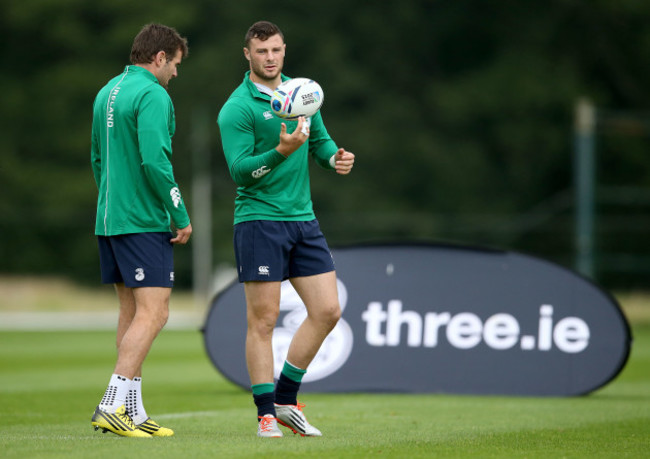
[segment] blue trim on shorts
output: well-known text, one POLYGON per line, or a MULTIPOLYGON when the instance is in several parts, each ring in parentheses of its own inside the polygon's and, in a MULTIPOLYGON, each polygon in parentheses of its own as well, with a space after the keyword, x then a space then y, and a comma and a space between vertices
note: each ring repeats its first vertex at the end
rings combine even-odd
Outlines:
POLYGON ((309 276, 334 271, 334 264, 329 247, 321 230, 318 221, 315 219, 311 221, 280 221, 258 220, 239 223, 234 227, 234 246, 240 282, 255 281, 282 281, 289 278, 309 276))
POLYGON ((149 233, 139 233, 111 236, 98 236, 102 283, 124 283, 126 287, 172 287, 174 282, 173 253, 173 245, 170 241, 173 237, 172 232, 153 232, 149 233))

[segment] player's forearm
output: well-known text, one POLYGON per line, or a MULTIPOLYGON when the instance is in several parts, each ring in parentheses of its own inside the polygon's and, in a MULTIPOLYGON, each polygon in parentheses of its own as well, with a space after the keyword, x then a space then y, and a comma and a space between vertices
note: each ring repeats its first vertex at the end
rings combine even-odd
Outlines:
POLYGON ((275 149, 260 155, 254 156, 248 156, 235 161, 230 167, 230 172, 233 179, 238 186, 249 186, 256 183, 284 161, 287 158, 275 149))

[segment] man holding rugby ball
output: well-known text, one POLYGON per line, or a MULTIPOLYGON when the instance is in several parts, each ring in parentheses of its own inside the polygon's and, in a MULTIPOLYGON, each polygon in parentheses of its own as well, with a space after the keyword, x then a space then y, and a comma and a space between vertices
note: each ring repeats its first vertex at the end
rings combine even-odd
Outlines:
POLYGON ((312 208, 308 166, 309 154, 322 167, 342 175, 349 175, 354 163, 354 154, 338 147, 328 135, 319 112, 312 117, 310 125, 303 116, 294 121, 282 120, 271 113, 269 101, 273 92, 287 77, 282 74, 286 46, 282 32, 275 24, 261 20, 250 27, 245 37, 244 57, 248 60, 250 69, 220 111, 218 119, 224 152, 231 175, 238 186, 234 216, 234 244, 239 280, 244 284, 247 306, 246 360, 254 399, 258 412, 258 437, 282 437, 278 422, 303 436, 321 436, 321 432, 308 423, 296 398, 303 376, 324 340, 336 324, 341 315, 333 260, 312 208), (306 306, 308 315, 293 337, 279 380, 274 384, 272 336, 279 313, 281 281, 289 280, 306 306))

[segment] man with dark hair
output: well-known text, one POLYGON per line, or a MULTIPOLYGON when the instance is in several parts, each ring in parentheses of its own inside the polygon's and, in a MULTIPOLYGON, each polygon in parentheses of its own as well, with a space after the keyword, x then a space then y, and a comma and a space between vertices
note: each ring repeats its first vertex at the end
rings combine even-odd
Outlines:
POLYGON ((175 116, 171 98, 165 89, 171 79, 177 76, 177 67, 188 52, 187 41, 172 28, 158 24, 145 25, 135 39, 131 54, 132 65, 126 67, 123 73, 110 80, 99 92, 94 102, 91 151, 92 168, 99 193, 95 233, 98 237, 102 282, 114 284, 120 305, 117 333, 117 363, 102 400, 95 410, 91 422, 95 428, 129 437, 171 436, 174 431, 159 425, 148 417, 142 401, 142 365, 153 342, 167 321, 169 299, 174 280, 173 259, 173 244, 186 244, 192 232, 190 220, 173 173, 171 139, 175 130, 175 116), (172 224, 176 234, 171 231, 172 224))
POLYGON ((232 94, 219 113, 218 121, 225 155, 231 175, 238 186, 235 202, 234 243, 240 283, 244 283, 247 306, 246 360, 254 399, 258 412, 258 437, 282 437, 277 422, 304 436, 321 436, 321 432, 307 421, 297 398, 302 379, 324 340, 337 323, 341 315, 333 260, 312 208, 309 180, 308 161, 310 154, 321 167, 346 176, 354 165, 354 154, 338 147, 328 134, 319 113, 308 119, 286 122, 272 115, 269 100, 274 90, 286 77, 282 73, 286 47, 282 33, 276 25, 262 20, 252 25, 245 36, 244 54, 250 68, 241 84, 232 94), (288 278, 306 306, 307 317, 295 333, 276 386, 274 382, 272 335, 279 313, 281 282, 288 278))
POLYGON ((130 60, 133 65, 146 64, 151 63, 160 50, 164 52, 169 63, 180 49, 181 59, 187 58, 189 51, 186 38, 182 37, 172 28, 159 24, 152 23, 145 26, 135 38, 131 49, 130 60))

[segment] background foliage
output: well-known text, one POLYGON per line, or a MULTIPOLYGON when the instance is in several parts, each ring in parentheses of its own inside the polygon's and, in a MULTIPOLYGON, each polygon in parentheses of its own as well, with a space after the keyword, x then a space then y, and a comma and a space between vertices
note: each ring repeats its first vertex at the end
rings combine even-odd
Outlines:
MULTIPOLYGON (((325 88, 324 120, 335 141, 357 155, 356 171, 349 177, 338 177, 313 168, 312 181, 316 212, 331 245, 392 240, 448 241, 528 252, 571 267, 574 261, 573 222, 573 111, 577 99, 588 96, 604 114, 598 137, 597 280, 609 288, 643 287, 648 274, 650 245, 647 240, 650 170, 645 110, 649 105, 650 3, 631 0, 427 1, 423 0, 306 2, 245 0, 226 2, 210 0, 158 1, 11 0, 3 3, 0 26, 4 55, 1 61, 0 150, 1 273, 62 274, 83 282, 98 283, 97 250, 93 234, 96 193, 89 162, 91 107, 97 90, 126 66, 133 37, 144 23, 161 22, 175 27, 190 40, 190 55, 169 87, 178 115, 173 157, 177 178, 192 213, 192 179, 205 168, 196 152, 201 149, 201 133, 205 133, 212 189, 214 264, 232 264, 231 223, 235 187, 226 170, 215 120, 221 105, 240 81, 247 66, 242 54, 243 35, 255 20, 269 19, 282 27, 288 45, 285 74, 315 78, 325 88)), ((179 284, 191 284, 191 250, 176 250, 179 284)))

